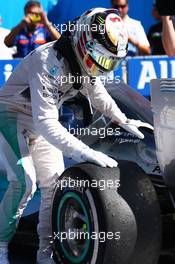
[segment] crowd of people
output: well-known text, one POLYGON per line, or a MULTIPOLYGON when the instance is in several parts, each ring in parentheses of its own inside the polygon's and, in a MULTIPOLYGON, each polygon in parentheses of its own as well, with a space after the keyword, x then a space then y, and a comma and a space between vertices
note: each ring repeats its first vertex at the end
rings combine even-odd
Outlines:
MULTIPOLYGON (((1 48, 0 59, 23 58, 33 50, 39 46, 50 41, 58 39, 61 36, 56 27, 48 20, 47 16, 38 0, 33 1, 28 1, 24 8, 24 16, 20 22, 15 27, 11 29, 11 31, 0 26, 0 43, 1 48)), ((143 26, 140 21, 130 17, 128 14, 129 8, 128 0, 111 0, 112 7, 118 9, 119 13, 127 28, 128 32, 129 39, 128 48, 128 56, 149 55, 165 55, 165 52, 162 41, 162 35, 163 29, 162 24, 162 18, 159 14, 157 8, 153 4, 152 15, 157 21, 154 25, 150 27, 147 36, 143 26)), ((170 24, 173 22, 168 22, 168 18, 164 18, 164 24, 170 24)), ((167 45, 171 43, 171 41, 166 40, 163 42, 167 42, 167 45)), ((166 32, 166 25, 163 30, 166 32)), ((0 25, 2 24, 2 19, 1 17, 0 25)), ((172 55, 172 52, 168 52, 168 54, 172 55)))

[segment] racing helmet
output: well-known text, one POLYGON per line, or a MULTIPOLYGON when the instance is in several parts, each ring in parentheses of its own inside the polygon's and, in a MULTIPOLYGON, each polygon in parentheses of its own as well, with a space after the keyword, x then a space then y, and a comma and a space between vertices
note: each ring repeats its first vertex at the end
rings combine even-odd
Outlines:
POLYGON ((87 73, 91 76, 98 76, 117 69, 120 63, 125 57, 127 53, 128 41, 128 37, 127 30, 121 18, 117 9, 94 8, 87 11, 78 18, 75 23, 74 28, 72 39, 73 48, 76 54, 78 61, 85 71, 87 73))

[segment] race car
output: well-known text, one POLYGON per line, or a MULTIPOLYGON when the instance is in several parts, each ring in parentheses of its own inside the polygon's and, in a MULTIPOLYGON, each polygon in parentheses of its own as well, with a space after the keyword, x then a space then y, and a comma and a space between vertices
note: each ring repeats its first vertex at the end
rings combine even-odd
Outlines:
MULTIPOLYGON (((96 110, 92 115, 87 101, 81 95, 76 98, 67 102, 61 110, 61 123, 92 148, 101 151, 115 159, 120 163, 117 169, 102 168, 89 163, 78 164, 65 158, 66 169, 59 179, 56 185, 53 199, 52 214, 53 246, 55 263, 70 264, 76 263, 85 264, 105 264, 109 263, 114 264, 156 264, 164 256, 175 261, 174 247, 175 243, 174 228, 175 223, 174 216, 174 197, 165 184, 163 175, 157 160, 155 140, 153 132, 146 128, 141 129, 145 136, 144 140, 140 140, 117 125, 96 110), (72 236, 76 230, 76 235, 73 239, 66 237, 60 238, 59 234, 66 234, 72 231, 72 236), (70 180, 75 183, 72 187, 67 184, 70 180), (79 185, 82 180, 88 184, 83 186, 79 185), (80 233, 86 234, 83 238, 79 238, 80 233), (95 179, 97 187, 91 186, 95 179), (60 182, 64 182, 64 186, 60 186, 60 182), (106 182, 111 182, 107 187, 106 182), (111 183, 116 185, 111 187, 111 183), (97 236, 102 233, 101 237, 97 236)), ((123 82, 106 84, 108 91, 122 111, 130 118, 153 124, 153 116, 150 102, 124 83, 123 82)), ((12 246, 27 244, 28 247, 37 247, 37 240, 36 229, 40 198, 39 189, 25 211, 16 234, 12 242, 12 246)), ((6 177, 2 162, 0 176, 2 184, 0 188, 0 199, 2 197, 7 185, 6 177)))

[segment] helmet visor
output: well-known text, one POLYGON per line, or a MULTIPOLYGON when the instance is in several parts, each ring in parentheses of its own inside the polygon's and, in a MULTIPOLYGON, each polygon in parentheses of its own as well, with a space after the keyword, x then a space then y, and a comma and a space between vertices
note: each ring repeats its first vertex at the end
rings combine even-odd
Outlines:
POLYGON ((123 56, 119 57, 116 56, 110 52, 105 49, 102 45, 97 43, 93 41, 91 41, 86 44, 86 47, 88 51, 88 53, 93 60, 96 64, 96 65, 100 66, 101 69, 105 71, 111 71, 116 70, 119 66, 122 60, 123 60, 123 56))
POLYGON ((115 58, 115 60, 111 58, 108 58, 103 55, 95 55, 94 57, 92 53, 91 56, 94 62, 104 70, 107 71, 111 71, 116 70, 119 66, 121 62, 124 59, 122 58, 115 58))

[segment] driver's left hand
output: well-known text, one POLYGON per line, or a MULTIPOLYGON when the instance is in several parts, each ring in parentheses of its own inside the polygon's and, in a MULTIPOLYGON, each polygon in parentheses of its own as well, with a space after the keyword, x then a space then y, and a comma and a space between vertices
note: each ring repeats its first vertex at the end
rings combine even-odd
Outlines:
POLYGON ((150 130, 154 130, 153 126, 147 123, 143 122, 139 120, 129 119, 127 119, 125 123, 120 123, 119 125, 127 131, 133 134, 139 138, 142 139, 144 139, 144 134, 139 131, 140 126, 141 127, 144 127, 150 129, 150 130))

